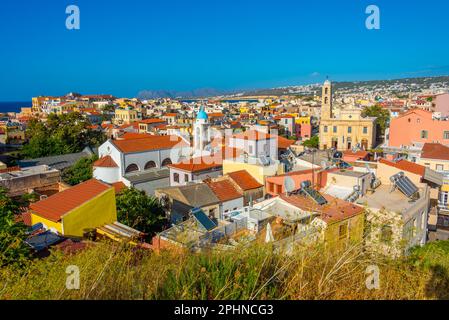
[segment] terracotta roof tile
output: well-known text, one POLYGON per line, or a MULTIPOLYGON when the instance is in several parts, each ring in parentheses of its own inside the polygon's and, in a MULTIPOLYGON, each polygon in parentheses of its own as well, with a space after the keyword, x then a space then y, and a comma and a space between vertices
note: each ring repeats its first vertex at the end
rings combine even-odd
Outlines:
POLYGON ((216 157, 211 156, 205 157, 201 157, 191 158, 179 163, 173 164, 168 165, 168 167, 184 171, 191 172, 197 172, 209 170, 216 168, 222 168, 222 160, 220 154, 216 157))
POLYGON ((164 120, 157 118, 149 118, 151 119, 146 119, 139 121, 139 124, 148 124, 161 123, 165 123, 165 120, 164 120))
POLYGON ((118 166, 112 158, 112 157, 108 155, 109 156, 105 156, 99 159, 93 163, 93 167, 102 167, 111 168, 118 167, 118 166))
POLYGON ((343 200, 335 198, 329 195, 323 194, 326 199, 328 203, 322 206, 318 205, 312 200, 302 195, 294 195, 290 196, 280 195, 279 197, 285 201, 303 210, 315 212, 320 214, 320 218, 327 223, 331 223, 347 219, 362 213, 364 210, 364 208, 343 200))
POLYGON ((135 139, 139 139, 151 137, 151 135, 146 133, 139 133, 129 132, 125 132, 124 134, 118 137, 118 139, 130 140, 135 139))
POLYGON ((165 136, 155 135, 146 138, 138 139, 117 140, 113 140, 112 143, 121 151, 125 153, 142 152, 154 150, 170 149, 176 147, 187 147, 188 145, 182 138, 175 136, 167 135, 165 136))
POLYGON ((445 160, 449 161, 449 147, 446 146, 441 144, 435 143, 425 143, 422 150, 421 158, 432 159, 445 160))
POLYGON ((425 167, 421 165, 405 160, 401 160, 397 162, 392 162, 384 159, 380 159, 379 162, 390 166, 394 167, 403 171, 407 171, 418 175, 423 176, 425 172, 425 167))
POLYGON ((245 170, 242 170, 238 171, 227 173, 227 177, 228 175, 242 190, 246 191, 263 187, 263 185, 261 184, 252 176, 245 170))
POLYGON ((124 189, 128 187, 121 181, 117 182, 110 184, 114 187, 116 195, 117 194, 119 193, 124 189))
POLYGON ((112 187, 95 179, 91 179, 47 198, 30 205, 31 212, 49 220, 56 222, 60 221, 62 216, 99 195, 112 188, 112 187))
POLYGON ((220 201, 228 201, 240 198, 243 196, 239 193, 237 189, 233 186, 231 182, 226 180, 222 180, 220 181, 210 182, 206 182, 209 187, 214 193, 220 201))
POLYGON ((292 140, 279 136, 278 137, 278 148, 285 149, 289 148, 292 145, 297 141, 292 140))

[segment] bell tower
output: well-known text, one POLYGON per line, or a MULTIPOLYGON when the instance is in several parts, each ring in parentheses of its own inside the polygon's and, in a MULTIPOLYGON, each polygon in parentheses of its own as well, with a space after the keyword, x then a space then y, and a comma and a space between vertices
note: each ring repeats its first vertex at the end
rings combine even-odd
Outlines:
POLYGON ((332 85, 330 81, 326 80, 324 83, 322 90, 322 99, 321 114, 321 118, 324 119, 331 119, 333 115, 332 114, 332 85))

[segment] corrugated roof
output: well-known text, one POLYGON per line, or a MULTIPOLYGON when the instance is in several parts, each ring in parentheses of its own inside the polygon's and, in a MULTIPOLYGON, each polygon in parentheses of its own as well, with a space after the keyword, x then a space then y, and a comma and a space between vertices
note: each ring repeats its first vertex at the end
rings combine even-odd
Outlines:
POLYGON ((30 205, 30 208, 32 212, 42 217, 55 222, 60 221, 62 216, 106 191, 112 187, 95 179, 91 179, 47 198, 30 205))

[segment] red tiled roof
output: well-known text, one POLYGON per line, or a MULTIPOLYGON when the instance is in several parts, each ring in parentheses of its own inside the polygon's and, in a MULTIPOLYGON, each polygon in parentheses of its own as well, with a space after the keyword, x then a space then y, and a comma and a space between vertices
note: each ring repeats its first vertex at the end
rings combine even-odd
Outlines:
POLYGON ((331 223, 344 220, 360 214, 364 211, 364 208, 343 200, 335 198, 331 196, 324 194, 325 199, 327 200, 327 204, 321 206, 317 204, 311 199, 301 195, 290 195, 292 196, 279 195, 280 198, 289 203, 303 210, 305 210, 319 213, 321 219, 327 223, 331 223))
POLYGON ((111 142, 121 151, 125 153, 142 152, 154 150, 170 149, 176 147, 185 147, 189 145, 181 138, 176 136, 170 135, 160 136, 162 135, 154 135, 146 138, 138 139, 116 140, 111 142))
POLYGON ((138 133, 130 132, 126 132, 122 135, 118 137, 120 138, 117 139, 131 140, 135 139, 139 139, 151 137, 151 135, 146 133, 138 133))
POLYGON ((112 157, 108 155, 109 156, 105 156, 99 159, 93 163, 93 167, 104 167, 109 168, 118 167, 118 166, 112 158, 112 157))
POLYGON ((252 176, 245 170, 241 170, 239 171, 231 172, 226 174, 241 188, 241 189, 245 191, 260 188, 264 186, 261 184, 252 176))
POLYGON ((175 117, 179 115, 176 113, 167 113, 162 116, 171 117, 175 117))
POLYGON ((30 205, 31 212, 49 220, 56 222, 60 221, 62 216, 94 198, 112 188, 112 187, 95 179, 91 179, 47 198, 30 205))
POLYGON ((286 149, 288 148, 296 142, 297 141, 292 140, 279 136, 278 137, 278 148, 282 149, 286 149))
POLYGON ((139 123, 146 124, 163 123, 165 123, 165 120, 160 119, 156 118, 149 118, 151 119, 146 119, 139 121, 139 123))
POLYGON ((237 189, 233 186, 231 182, 226 180, 222 180, 220 181, 210 182, 206 182, 209 187, 217 197, 220 201, 228 201, 240 198, 243 196, 239 193, 237 189))
POLYGON ((445 160, 449 161, 449 147, 446 146, 438 143, 425 143, 422 150, 421 158, 432 159, 445 160))
POLYGON ((405 160, 401 160, 397 162, 392 162, 384 159, 380 159, 379 162, 387 165, 390 166, 394 167, 403 171, 407 171, 418 175, 423 176, 425 172, 425 167, 421 165, 405 160))
POLYGON ((114 186, 115 192, 116 194, 120 193, 123 189, 127 188, 125 184, 123 182, 119 181, 119 182, 112 183, 113 188, 114 186))
POLYGON ((215 156, 209 156, 207 157, 201 157, 191 158, 179 163, 173 164, 168 165, 168 167, 184 171, 191 172, 197 172, 204 171, 216 168, 222 168, 222 161, 221 156, 213 157, 215 156))

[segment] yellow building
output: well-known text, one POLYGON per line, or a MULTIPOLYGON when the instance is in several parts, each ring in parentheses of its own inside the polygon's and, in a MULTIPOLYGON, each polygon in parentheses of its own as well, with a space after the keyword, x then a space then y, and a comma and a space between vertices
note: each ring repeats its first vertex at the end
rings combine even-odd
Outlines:
POLYGON ((137 110, 134 110, 128 107, 126 108, 118 108, 115 110, 115 114, 113 122, 118 125, 128 124, 133 123, 133 122, 142 120, 141 115, 137 110))
POLYGON ((323 86, 319 140, 320 144, 320 149, 327 149, 333 147, 342 151, 351 149, 355 147, 365 150, 374 149, 376 141, 376 126, 375 124, 376 118, 362 117, 360 109, 348 109, 340 110, 338 116, 334 115, 332 100, 332 84, 327 79, 323 86))
POLYGON ((245 162, 241 161, 238 159, 224 159, 223 162, 223 175, 234 172, 245 170, 255 179, 260 183, 265 185, 265 178, 276 175, 284 174, 284 166, 279 161, 275 161, 274 163, 267 166, 257 163, 251 163, 251 161, 245 162))
POLYGON ((306 124, 310 125, 311 123, 311 117, 309 116, 296 116, 295 119, 295 123, 298 124, 306 124))
POLYGON ((52 229, 65 236, 82 237, 85 229, 100 227, 117 221, 115 190, 112 186, 106 184, 95 179, 92 179, 87 181, 35 203, 30 206, 31 221, 32 225, 41 223, 47 228, 52 229))

